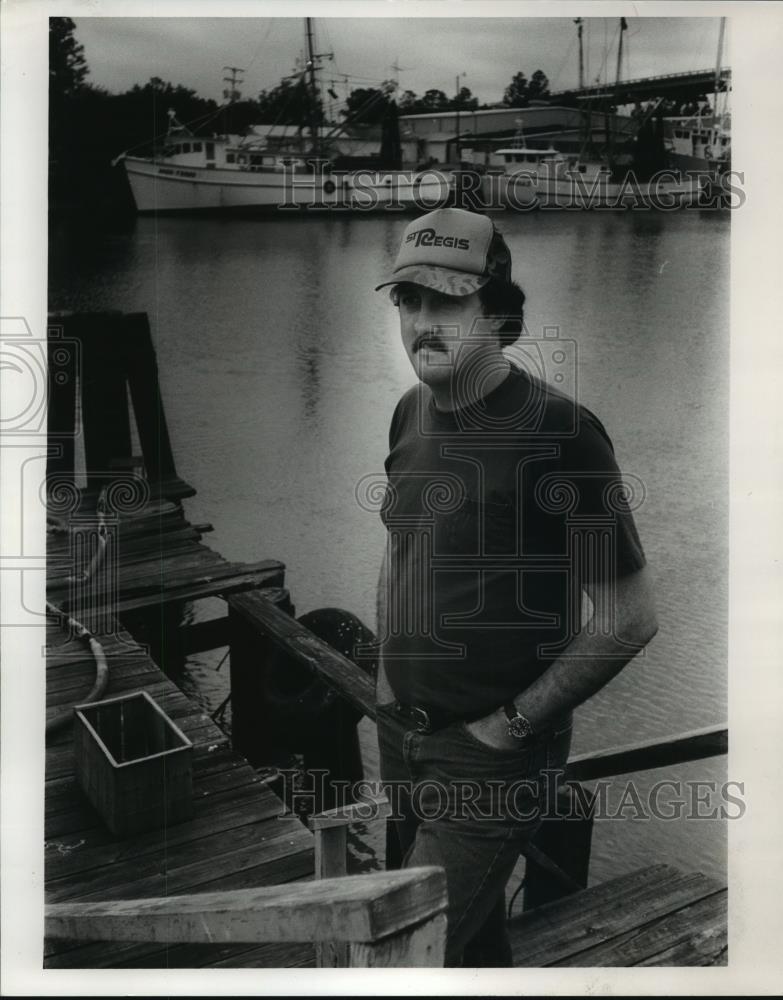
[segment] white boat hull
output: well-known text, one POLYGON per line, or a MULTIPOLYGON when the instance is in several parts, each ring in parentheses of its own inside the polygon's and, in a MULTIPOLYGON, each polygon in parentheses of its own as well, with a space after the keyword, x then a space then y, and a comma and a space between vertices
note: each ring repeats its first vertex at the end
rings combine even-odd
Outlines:
POLYGON ((327 174, 286 172, 281 170, 257 172, 233 169, 192 167, 126 156, 123 161, 138 212, 187 212, 233 210, 250 210, 343 209, 368 212, 381 208, 421 209, 425 211, 446 205, 451 195, 452 179, 450 172, 432 171, 359 171, 327 174))
POLYGON ((485 179, 485 198, 488 204, 519 210, 541 209, 640 208, 656 208, 660 210, 672 210, 697 204, 702 185, 698 178, 676 179, 669 170, 648 182, 639 182, 631 173, 622 181, 611 181, 607 175, 586 179, 579 175, 558 178, 545 175, 527 174, 488 175, 485 179))

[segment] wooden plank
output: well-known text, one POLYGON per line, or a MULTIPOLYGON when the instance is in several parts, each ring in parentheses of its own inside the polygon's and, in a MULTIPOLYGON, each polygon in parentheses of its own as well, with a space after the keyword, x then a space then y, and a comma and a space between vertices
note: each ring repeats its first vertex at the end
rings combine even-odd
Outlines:
POLYGON ((44 968, 204 968, 265 968, 310 967, 314 966, 314 946, 310 943, 283 943, 275 942, 262 945, 205 944, 187 945, 168 945, 162 948, 158 945, 114 942, 109 948, 104 941, 86 945, 66 940, 51 942, 47 940, 44 968), (58 946, 60 950, 52 951, 53 946, 58 946))
MULTIPOLYGON (((128 537, 120 532, 117 538, 117 561, 123 568, 182 556, 197 551, 194 547, 200 545, 200 536, 191 528, 181 528, 164 533, 141 533, 128 537)), ((73 568, 73 556, 70 546, 63 551, 54 552, 49 550, 47 554, 47 573, 53 588, 59 585, 64 577, 71 573, 73 568)))
POLYGON ((348 965, 352 968, 389 968, 400 967, 407 968, 440 967, 444 966, 447 919, 445 914, 439 914, 417 926, 403 931, 377 942, 363 942, 349 945, 348 965))
POLYGON ((199 848, 204 846, 202 840, 191 842, 181 854, 177 851, 170 867, 166 851, 157 856, 148 855, 129 864, 115 864, 112 871, 86 872, 84 877, 51 889, 50 900, 110 900, 143 898, 197 891, 216 882, 227 887, 264 884, 278 881, 278 870, 294 857, 300 854, 310 872, 313 867, 313 845, 311 837, 298 820, 278 817, 266 822, 272 825, 265 840, 259 835, 249 843, 242 843, 235 848, 225 833, 213 839, 211 856, 202 857, 199 848))
POLYGON ((272 858, 258 866, 239 870, 211 880, 200 882, 195 888, 199 891, 245 889, 251 886, 274 885, 313 877, 313 850, 311 841, 296 849, 289 848, 287 852, 281 851, 279 857, 272 858))
MULTIPOLYGON (((48 663, 50 658, 47 653, 47 695, 53 695, 58 692, 92 682, 95 671, 95 657, 90 651, 85 655, 74 648, 73 654, 61 654, 53 664, 48 663)), ((153 676, 155 668, 148 656, 140 653, 138 649, 127 647, 125 651, 107 652, 103 642, 99 639, 111 671, 117 676, 134 674, 142 675, 146 672, 153 676)))
MULTIPOLYGON (((218 835, 224 836, 227 844, 237 829, 246 826, 254 826, 282 815, 285 809, 276 797, 248 784, 234 790, 229 794, 203 797, 196 803, 194 819, 185 824, 150 832, 129 842, 118 841, 111 838, 102 824, 87 828, 83 826, 73 832, 60 834, 53 829, 47 835, 45 847, 47 882, 60 876, 70 877, 93 867, 127 861, 209 836, 218 835)), ((54 823, 60 823, 61 817, 57 816, 54 823)))
MULTIPOLYGON (((160 681, 160 673, 152 675, 129 669, 119 675, 111 674, 105 697, 110 698, 122 688, 126 690, 146 690, 171 717, 181 718, 198 715, 203 719, 209 718, 205 712, 188 699, 169 681, 160 681), (149 682, 150 677, 154 678, 154 683, 149 682)), ((84 689, 85 683, 69 686, 51 695, 50 704, 47 708, 47 715, 61 712, 64 705, 81 703, 77 694, 84 689)), ((68 741, 68 733, 64 732, 49 740, 47 745, 54 746, 68 741)))
MULTIPOLYGON (((347 824, 318 827, 315 831, 315 879, 337 878, 347 874, 347 824)), ((350 962, 346 942, 323 941, 316 944, 316 965, 320 968, 346 968, 350 962)))
POLYGON ((292 945, 267 945, 244 952, 236 958, 211 962, 209 967, 220 968, 311 968, 315 966, 315 959, 313 946, 309 942, 292 945))
POLYGON ((103 825, 62 836, 47 836, 45 851, 47 887, 56 888, 60 880, 70 880, 85 872, 158 853, 186 847, 202 838, 215 837, 220 847, 233 843, 240 846, 260 839, 259 824, 283 815, 283 806, 271 792, 268 798, 251 797, 248 793, 253 785, 249 782, 243 786, 243 799, 238 799, 232 794, 237 788, 220 790, 210 797, 209 809, 197 809, 195 820, 150 832, 144 837, 125 842, 112 839, 103 825))
POLYGON ((167 565, 176 558, 180 558, 194 551, 193 547, 199 543, 193 539, 183 538, 166 540, 158 539, 156 545, 120 545, 117 558, 118 564, 124 568, 154 565, 167 565))
POLYGON ((315 836, 315 868, 316 878, 334 878, 347 874, 347 826, 335 826, 316 830, 315 836))
MULTIPOLYGON (((163 707, 164 702, 179 718, 198 713, 205 719, 209 717, 204 712, 183 696, 170 680, 161 680, 161 672, 149 673, 129 665, 125 670, 114 673, 110 663, 109 681, 105 694, 105 698, 111 698, 116 694, 144 689, 163 707)), ((85 688, 89 686, 87 679, 80 684, 76 683, 63 686, 49 695, 47 709, 47 714, 55 714, 62 711, 64 706, 80 703, 85 688)), ((47 741, 47 745, 53 747, 68 740, 68 735, 65 733, 55 734, 47 741)))
POLYGON ((648 960, 639 963, 639 967, 650 966, 678 967, 697 966, 726 966, 728 962, 728 945, 727 938, 722 931, 720 939, 716 940, 713 947, 711 942, 705 944, 698 938, 681 942, 648 960))
POLYGON ((313 945, 309 943, 282 943, 276 942, 259 946, 239 945, 174 945, 153 953, 147 949, 143 955, 121 962, 121 968, 176 968, 180 969, 201 968, 279 968, 314 967, 313 945))
POLYGON ((113 459, 131 455, 130 425, 125 374, 122 365, 122 352, 117 349, 121 336, 121 316, 92 317, 84 316, 69 322, 67 329, 81 341, 81 413, 85 452, 85 462, 89 484, 97 489, 109 480, 108 474, 113 459))
POLYGON ((194 943, 329 940, 376 941, 445 912, 446 904, 445 874, 441 868, 429 867, 287 885, 226 892, 198 893, 152 899, 115 900, 111 902, 51 904, 45 908, 46 936, 76 939, 123 940, 194 943))
MULTIPOLYGON (((224 578, 246 570, 242 565, 228 563, 207 552, 189 550, 185 554, 159 559, 151 558, 143 563, 127 566, 118 561, 116 579, 119 594, 126 596, 133 594, 139 595, 188 584, 200 580, 224 578)), ((58 577, 51 573, 47 581, 47 594, 53 602, 65 608, 74 603, 74 598, 89 589, 93 584, 92 580, 80 584, 73 584, 67 580, 68 573, 58 577)))
POLYGON ((237 571, 235 575, 224 578, 210 578, 204 581, 198 579, 188 584, 171 585, 171 581, 166 581, 165 588, 138 596, 122 597, 109 608, 97 609, 96 615, 106 610, 112 610, 121 616, 129 612, 154 607, 162 607, 169 604, 195 600, 205 597, 233 594, 238 591, 250 588, 276 588, 282 586, 284 578, 284 569, 281 564, 276 564, 282 568, 247 572, 237 571))
MULTIPOLYGON (((142 563, 126 565, 117 559, 117 580, 120 593, 136 592, 141 593, 150 592, 168 585, 177 586, 209 575, 210 579, 229 576, 243 567, 225 561, 203 546, 197 547, 190 546, 183 554, 163 555, 159 558, 152 557, 142 563)), ((68 599, 72 585, 66 580, 69 571, 59 576, 50 573, 47 580, 47 594, 68 599)))
POLYGON ((556 964, 560 966, 583 967, 625 967, 637 965, 710 964, 714 958, 725 957, 727 937, 727 891, 721 890, 683 908, 667 913, 660 918, 592 948, 587 949, 556 964), (675 956, 684 961, 674 962, 670 960, 675 956))
POLYGON ((159 480, 174 480, 178 478, 160 391, 157 362, 148 320, 146 313, 132 313, 123 317, 123 352, 131 398, 135 414, 140 443, 143 451, 148 478, 152 481, 159 480))
POLYGON ((586 781, 654 768, 664 767, 725 754, 728 749, 728 730, 725 725, 708 727, 665 739, 648 741, 577 756, 571 759, 566 768, 565 780, 586 781))
MULTIPOLYGON (((231 871, 265 864, 287 847, 312 850, 312 840, 296 818, 273 814, 266 820, 209 833, 198 838, 191 836, 180 841, 167 837, 158 840, 159 850, 142 853, 135 852, 129 857, 123 854, 108 863, 71 870, 62 875, 47 871, 46 894, 49 901, 99 897, 104 892, 129 898, 139 895, 154 894, 154 887, 161 876, 165 876, 167 892, 175 892, 180 885, 210 880, 224 869, 231 871)), ((91 852, 96 860, 103 860, 107 852, 91 852)), ((176 832, 179 823, 167 827, 167 831, 176 832)))
MULTIPOLYGON (((70 703, 78 703, 79 699, 88 693, 94 681, 95 665, 94 660, 92 665, 88 664, 77 676, 61 676, 47 680, 47 708, 54 708, 70 703)), ((135 656, 127 659, 108 658, 110 690, 116 692, 128 690, 128 685, 144 686, 144 678, 155 677, 151 670, 148 663, 135 656)))
POLYGON ((536 967, 556 964, 642 925, 713 894, 720 888, 714 881, 699 873, 685 875, 669 869, 651 880, 642 880, 634 873, 541 907, 509 922, 515 966, 536 967))
POLYGON ((375 693, 373 680, 350 660, 319 639, 305 627, 256 592, 232 596, 229 601, 230 608, 245 619, 261 635, 268 634, 295 659, 317 671, 324 681, 371 718, 375 719, 375 693))

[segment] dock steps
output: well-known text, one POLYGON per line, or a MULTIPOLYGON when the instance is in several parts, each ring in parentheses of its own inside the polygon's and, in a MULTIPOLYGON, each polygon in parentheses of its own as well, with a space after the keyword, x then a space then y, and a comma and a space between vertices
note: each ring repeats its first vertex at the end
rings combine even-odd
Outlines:
POLYGON ((684 873, 669 865, 660 864, 632 872, 550 903, 513 918, 509 923, 514 967, 706 966, 727 964, 727 888, 703 873, 684 873))

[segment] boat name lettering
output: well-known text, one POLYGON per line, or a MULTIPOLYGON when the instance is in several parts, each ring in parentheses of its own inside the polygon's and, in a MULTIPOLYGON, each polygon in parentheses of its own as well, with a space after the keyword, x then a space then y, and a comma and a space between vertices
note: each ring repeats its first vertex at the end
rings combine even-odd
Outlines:
POLYGON ((164 175, 174 175, 186 177, 196 177, 196 172, 194 171, 180 169, 176 170, 169 168, 159 168, 159 174, 164 175))
POLYGON ((426 228, 409 234, 406 239, 406 244, 412 242, 414 246, 439 246, 450 247, 462 250, 469 250, 470 244, 469 239, 437 235, 435 230, 431 228, 426 228))

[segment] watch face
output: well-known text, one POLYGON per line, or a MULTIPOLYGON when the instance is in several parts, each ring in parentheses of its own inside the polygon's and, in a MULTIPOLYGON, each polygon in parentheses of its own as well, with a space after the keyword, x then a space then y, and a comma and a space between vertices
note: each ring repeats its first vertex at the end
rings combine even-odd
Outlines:
POLYGON ((522 716, 519 715, 509 720, 509 732, 512 737, 519 739, 524 739, 532 736, 532 727, 529 721, 522 716))

